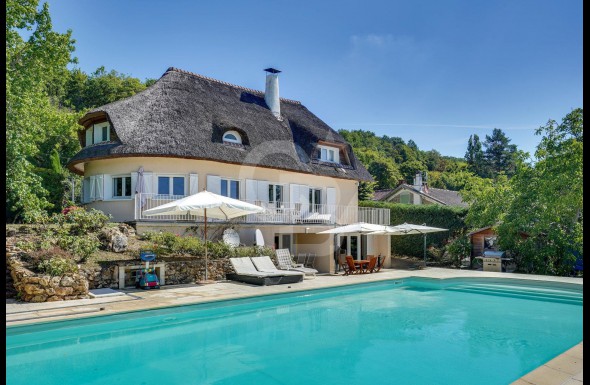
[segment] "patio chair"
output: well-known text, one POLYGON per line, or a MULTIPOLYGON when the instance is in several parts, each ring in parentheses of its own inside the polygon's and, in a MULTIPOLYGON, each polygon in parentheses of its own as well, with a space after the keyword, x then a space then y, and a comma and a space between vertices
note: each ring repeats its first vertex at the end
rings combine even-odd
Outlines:
POLYGON ((305 261, 304 266, 310 268, 314 268, 315 261, 316 257, 316 254, 314 253, 308 253, 307 257, 305 261))
POLYGON ((344 271, 344 275, 348 275, 348 266, 346 262, 345 255, 346 254, 339 254, 337 259, 338 265, 339 270, 340 270, 344 271))
MULTIPOLYGON (((298 253, 297 256, 296 263, 302 267, 304 266, 307 258, 307 254, 305 253, 298 253)), ((287 249, 286 249, 287 251, 289 250, 287 249)), ((281 250, 283 250, 282 248, 281 250)))
POLYGON ((303 279, 304 273, 296 271, 291 271, 279 270, 274 264, 269 256, 259 256, 257 257, 250 257, 252 262, 258 271, 263 272, 273 273, 280 274, 288 276, 294 276, 301 278, 300 282, 303 279))
POLYGON ((347 257, 346 255, 346 263, 348 268, 344 275, 348 275, 359 274, 363 271, 359 270, 354 263, 354 260, 352 256, 348 255, 347 257))
POLYGON ((385 261, 385 256, 383 256, 379 255, 377 259, 377 264, 374 270, 375 273, 380 271, 383 266, 383 265, 385 261))
POLYGON ((289 249, 278 249, 275 251, 278 263, 278 268, 282 270, 291 270, 300 272, 304 273, 306 278, 310 277, 314 278, 318 271, 317 269, 304 267, 302 264, 294 264, 290 254, 289 249))
POLYGON ((369 262, 365 270, 366 273, 374 273, 376 268, 377 262, 377 257, 371 255, 367 255, 367 257, 369 260, 369 262))
POLYGON ((230 262, 235 272, 226 274, 227 279, 263 286, 270 285, 292 283, 301 282, 303 278, 303 275, 298 276, 290 275, 285 275, 283 271, 279 273, 269 272, 262 272, 257 270, 251 259, 248 257, 243 257, 239 258, 230 258, 230 262))

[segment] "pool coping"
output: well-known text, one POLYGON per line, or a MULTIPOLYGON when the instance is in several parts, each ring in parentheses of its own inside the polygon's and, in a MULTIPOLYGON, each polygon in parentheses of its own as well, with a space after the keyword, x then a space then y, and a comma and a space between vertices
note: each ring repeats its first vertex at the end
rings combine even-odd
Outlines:
MULTIPOLYGON (((258 286, 244 284, 232 281, 224 281, 211 285, 184 285, 164 286, 161 290, 145 291, 137 289, 122 290, 126 296, 110 297, 36 304, 28 303, 6 303, 6 327, 74 319, 115 314, 120 313, 227 300, 351 285, 395 279, 424 278, 444 280, 454 278, 488 278, 492 281, 508 279, 529 281, 551 282, 558 287, 561 283, 571 287, 572 284, 583 288, 583 278, 558 277, 436 268, 429 267, 421 270, 382 269, 378 274, 371 274, 346 276, 331 274, 318 275, 315 279, 306 279, 302 282, 288 285, 258 286)), ((512 383, 514 385, 576 385, 583 384, 583 341, 512 383)))

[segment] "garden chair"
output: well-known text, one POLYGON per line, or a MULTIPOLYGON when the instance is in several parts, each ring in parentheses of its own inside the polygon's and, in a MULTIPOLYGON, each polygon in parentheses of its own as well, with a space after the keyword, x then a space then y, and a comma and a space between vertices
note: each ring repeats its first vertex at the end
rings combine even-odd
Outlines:
POLYGON ((305 274, 306 278, 309 277, 314 278, 318 271, 317 269, 304 267, 302 264, 294 264, 290 254, 289 249, 278 249, 275 251, 278 263, 278 268, 284 270, 289 270, 301 272, 305 274))
POLYGON ((314 253, 308 253, 307 257, 305 261, 304 265, 309 268, 314 268, 315 261, 316 257, 316 254, 314 253))
POLYGON ((369 260, 369 262, 366 269, 365 270, 366 273, 374 273, 376 268, 377 262, 377 257, 371 255, 367 255, 367 257, 369 260))
POLYGON ((352 257, 353 256, 348 255, 347 257, 346 255, 346 264, 348 269, 346 270, 344 275, 348 275, 359 274, 361 273, 361 270, 357 268, 352 257))

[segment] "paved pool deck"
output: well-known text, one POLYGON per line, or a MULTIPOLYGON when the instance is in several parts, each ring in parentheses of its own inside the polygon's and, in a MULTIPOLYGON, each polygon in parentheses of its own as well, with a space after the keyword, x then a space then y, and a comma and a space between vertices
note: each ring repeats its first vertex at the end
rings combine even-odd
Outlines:
MULTIPOLYGON (((211 284, 167 285, 158 290, 150 290, 126 289, 101 295, 99 290, 95 298, 69 301, 42 303, 21 303, 11 300, 6 300, 6 326, 22 325, 32 323, 53 321, 150 309, 264 295, 323 288, 394 279, 417 277, 440 279, 470 277, 506 278, 526 280, 574 284, 583 286, 583 278, 557 277, 436 268, 428 267, 420 270, 383 269, 379 273, 347 276, 325 274, 299 283, 267 286, 257 286, 230 281, 223 281, 211 284)), ((513 385, 576 385, 583 384, 583 341, 575 346, 514 382, 513 385)))

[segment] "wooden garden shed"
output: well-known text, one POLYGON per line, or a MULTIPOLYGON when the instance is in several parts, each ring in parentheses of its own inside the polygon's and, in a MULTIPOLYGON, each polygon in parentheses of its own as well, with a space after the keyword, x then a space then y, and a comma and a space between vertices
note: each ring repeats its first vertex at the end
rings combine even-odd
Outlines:
POLYGON ((484 249, 496 249, 496 243, 495 239, 497 236, 496 232, 493 230, 491 226, 489 226, 474 231, 467 234, 470 239, 471 247, 471 257, 482 256, 484 249), (485 245, 487 239, 492 241, 492 245, 485 245))

